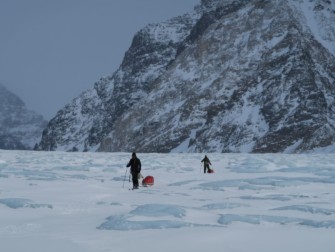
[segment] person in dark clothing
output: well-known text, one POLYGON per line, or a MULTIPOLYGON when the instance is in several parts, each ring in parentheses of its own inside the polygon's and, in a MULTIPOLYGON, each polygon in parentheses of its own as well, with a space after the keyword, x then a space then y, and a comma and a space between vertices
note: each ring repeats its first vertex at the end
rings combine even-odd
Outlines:
POLYGON ((131 167, 130 170, 130 172, 132 175, 133 189, 138 189, 139 184, 138 179, 139 174, 141 171, 141 164, 140 159, 137 158, 136 153, 132 153, 132 157, 129 162, 128 161, 127 167, 131 167))
POLYGON ((212 165, 208 157, 207 156, 206 154, 204 158, 201 162, 205 163, 204 164, 204 172, 205 174, 207 170, 208 173, 210 170, 209 164, 210 165, 212 165))

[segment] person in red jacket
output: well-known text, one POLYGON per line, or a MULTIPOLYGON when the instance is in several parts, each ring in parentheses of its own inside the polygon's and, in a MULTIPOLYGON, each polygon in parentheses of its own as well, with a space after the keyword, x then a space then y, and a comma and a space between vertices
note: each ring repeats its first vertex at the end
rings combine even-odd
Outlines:
POLYGON ((206 170, 209 174, 210 169, 209 165, 212 165, 208 157, 207 156, 206 154, 204 158, 201 162, 205 163, 204 164, 204 173, 206 173, 206 170))
POLYGON ((140 159, 138 159, 135 152, 133 154, 132 152, 132 157, 129 162, 128 161, 127 167, 131 167, 130 170, 130 172, 132 175, 133 189, 138 189, 139 184, 138 179, 138 177, 141 171, 141 163, 140 159))

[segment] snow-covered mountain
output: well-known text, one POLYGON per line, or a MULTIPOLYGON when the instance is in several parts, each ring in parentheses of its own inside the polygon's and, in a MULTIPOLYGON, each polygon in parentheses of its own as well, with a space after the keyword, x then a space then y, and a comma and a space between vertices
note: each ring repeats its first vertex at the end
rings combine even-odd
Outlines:
POLYGON ((273 1, 255 0, 202 0, 192 13, 157 24, 149 25, 137 33, 119 68, 113 75, 102 78, 93 88, 84 92, 61 110, 50 122, 42 137, 40 148, 44 150, 79 150, 161 152, 303 152, 319 147, 324 147, 335 144, 335 2, 322 0, 277 0, 273 1))
POLYGON ((8 90, 2 85, 0 83, 0 149, 22 150, 27 149, 33 149, 36 144, 41 140, 41 135, 43 130, 46 126, 47 122, 44 118, 33 111, 27 109, 25 105, 21 99, 17 96, 8 90))

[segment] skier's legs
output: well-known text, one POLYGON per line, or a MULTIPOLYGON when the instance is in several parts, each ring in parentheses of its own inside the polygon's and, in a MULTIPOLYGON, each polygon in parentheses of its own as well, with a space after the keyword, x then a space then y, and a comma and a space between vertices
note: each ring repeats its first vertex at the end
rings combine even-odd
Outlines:
POLYGON ((133 188, 137 188, 139 186, 138 177, 138 173, 133 173, 132 176, 133 188))
POLYGON ((204 166, 204 172, 205 174, 207 170, 208 173, 209 169, 209 165, 207 164, 205 165, 204 166))

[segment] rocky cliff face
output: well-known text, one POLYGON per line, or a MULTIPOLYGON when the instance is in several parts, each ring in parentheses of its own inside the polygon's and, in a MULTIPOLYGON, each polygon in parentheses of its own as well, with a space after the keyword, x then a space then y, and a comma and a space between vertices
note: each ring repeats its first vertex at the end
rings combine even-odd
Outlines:
POLYGON ((14 94, 6 89, 3 85, 0 84, 0 149, 12 149, 18 150, 33 149, 37 143, 41 140, 41 136, 43 128, 46 127, 47 123, 45 119, 40 115, 32 111, 28 110, 22 100, 14 94))
POLYGON ((196 7, 194 13, 175 18, 160 24, 150 25, 137 33, 118 71, 113 75, 102 79, 58 113, 44 133, 40 146, 46 150, 81 150, 159 152, 301 152, 334 144, 335 108, 335 4, 329 1, 298 1, 278 0, 274 1, 246 0, 234 1, 206 0, 196 7))

